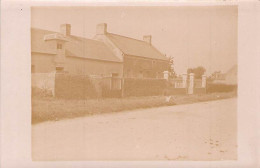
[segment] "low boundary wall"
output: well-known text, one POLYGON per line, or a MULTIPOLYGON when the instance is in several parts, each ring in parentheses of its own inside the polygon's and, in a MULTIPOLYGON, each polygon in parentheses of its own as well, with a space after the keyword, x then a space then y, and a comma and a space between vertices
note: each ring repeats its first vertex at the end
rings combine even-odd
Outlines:
POLYGON ((201 80, 197 80, 193 83, 188 80, 179 79, 179 78, 171 80, 164 79, 142 78, 124 78, 108 76, 97 76, 79 75, 75 75, 63 73, 36 73, 32 75, 32 88, 38 88, 42 93, 50 92, 52 96, 59 98, 68 99, 88 99, 92 98, 119 97, 130 97, 149 96, 170 95, 193 94, 202 94, 213 91, 211 87, 207 89, 201 84, 201 80), (188 92, 189 89, 192 89, 192 93, 188 92), (189 87, 194 86, 191 88, 189 87))

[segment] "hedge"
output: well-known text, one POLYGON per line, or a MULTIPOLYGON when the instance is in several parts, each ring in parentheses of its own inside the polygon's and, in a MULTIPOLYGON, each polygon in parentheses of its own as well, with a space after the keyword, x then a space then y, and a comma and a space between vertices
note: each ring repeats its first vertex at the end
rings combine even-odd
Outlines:
POLYGON ((85 75, 80 75, 60 74, 56 74, 55 83, 55 97, 59 98, 74 99, 81 99, 96 98, 101 97, 102 93, 102 89, 101 80, 94 80, 89 77, 85 75))
POLYGON ((218 84, 208 83, 207 86, 207 93, 222 92, 229 92, 236 91, 237 89, 237 85, 220 84, 218 84))

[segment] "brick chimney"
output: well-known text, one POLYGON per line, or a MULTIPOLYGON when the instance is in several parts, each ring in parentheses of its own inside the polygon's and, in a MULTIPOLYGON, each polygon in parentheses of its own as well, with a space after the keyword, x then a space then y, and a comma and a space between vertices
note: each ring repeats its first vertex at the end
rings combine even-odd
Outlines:
POLYGON ((60 25, 60 33, 66 36, 70 36, 71 34, 71 25, 69 24, 64 24, 60 25))
POLYGON ((146 43, 151 44, 151 42, 152 36, 150 35, 144 35, 143 37, 143 41, 148 42, 146 43))
POLYGON ((105 23, 101 23, 97 25, 96 28, 96 34, 98 35, 102 34, 106 34, 107 32, 107 24, 105 23))

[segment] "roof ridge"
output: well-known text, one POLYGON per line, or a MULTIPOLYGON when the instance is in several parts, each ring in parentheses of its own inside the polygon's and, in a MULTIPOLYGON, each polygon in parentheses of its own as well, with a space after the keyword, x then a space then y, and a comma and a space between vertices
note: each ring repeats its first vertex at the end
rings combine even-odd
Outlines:
POLYGON ((46 31, 54 33, 58 33, 57 32, 49 30, 38 28, 34 27, 31 27, 31 29, 39 30, 42 31, 46 31))
MULTIPOLYGON (((89 40, 100 43, 104 43, 103 42, 89 38, 83 37, 82 36, 70 35, 72 37, 80 38, 85 40, 89 40)), ((46 31, 54 33, 59 33, 59 32, 48 30, 34 27, 31 27, 31 29, 35 29, 43 31, 46 31)))
POLYGON ((79 38, 82 40, 87 40, 97 43, 105 45, 104 42, 92 39, 78 36, 72 35, 69 36, 79 38))
MULTIPOLYGON (((69 45, 65 49, 73 54, 72 55, 79 57, 104 61, 104 60, 108 61, 117 62, 121 62, 112 52, 105 44, 106 43, 97 40, 80 36, 73 35, 69 35, 71 36, 68 36, 69 42, 68 41, 69 45)), ((52 48, 50 48, 50 43, 44 43, 43 39, 44 35, 56 33, 59 33, 56 31, 50 31, 45 29, 39 28, 31 27, 31 31, 32 43, 31 52, 40 52, 44 51, 51 54, 53 53, 52 48)))
POLYGON ((147 43, 145 41, 137 39, 130 37, 117 34, 113 33, 106 33, 109 34, 114 35, 126 38, 138 41, 145 43, 147 43))

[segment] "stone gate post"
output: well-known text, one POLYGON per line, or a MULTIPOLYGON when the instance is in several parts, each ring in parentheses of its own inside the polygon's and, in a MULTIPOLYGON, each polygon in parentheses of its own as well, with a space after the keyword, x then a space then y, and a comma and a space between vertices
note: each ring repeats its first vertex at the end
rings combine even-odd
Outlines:
POLYGON ((163 72, 164 76, 164 80, 165 78, 168 82, 169 76, 169 72, 168 71, 165 71, 163 72))
POLYGON ((189 78, 190 80, 189 81, 188 94, 193 94, 194 84, 194 74, 192 73, 189 74, 189 78))
POLYGON ((187 86, 187 74, 182 74, 182 82, 183 88, 186 88, 187 86))
POLYGON ((206 88, 206 75, 202 75, 202 88, 206 88))

